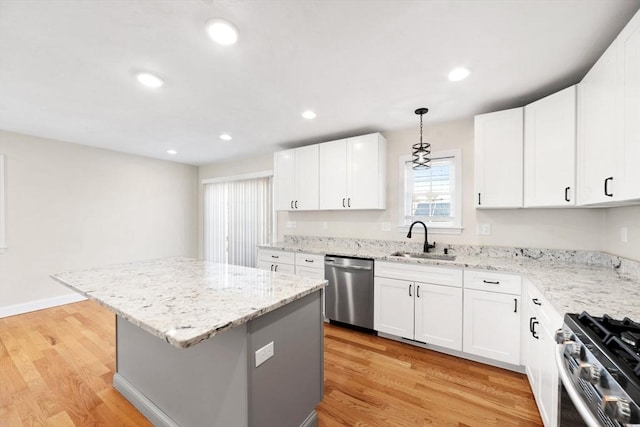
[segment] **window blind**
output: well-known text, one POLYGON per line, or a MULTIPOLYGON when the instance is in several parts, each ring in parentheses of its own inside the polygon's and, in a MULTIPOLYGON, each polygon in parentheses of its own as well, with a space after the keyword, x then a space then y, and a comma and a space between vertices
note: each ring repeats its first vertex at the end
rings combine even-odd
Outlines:
POLYGON ((272 186, 270 177, 220 182, 204 184, 204 256, 206 260, 222 263, 256 267, 256 245, 271 243, 273 218, 272 199, 272 186))

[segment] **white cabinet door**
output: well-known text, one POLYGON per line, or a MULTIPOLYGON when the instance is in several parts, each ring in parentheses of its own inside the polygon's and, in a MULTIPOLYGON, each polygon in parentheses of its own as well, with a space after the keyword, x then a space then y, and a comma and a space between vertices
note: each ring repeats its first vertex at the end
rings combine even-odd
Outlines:
POLYGON ((295 149, 295 191, 294 210, 317 210, 319 207, 319 149, 318 145, 313 145, 295 149))
POLYGON ((620 117, 621 121, 620 150, 618 157, 621 163, 620 168, 620 199, 625 200, 640 199, 640 55, 640 12, 638 12, 627 25, 616 39, 618 66, 621 78, 620 88, 621 92, 620 106, 622 110, 620 117))
POLYGON ((575 205, 576 109, 576 86, 572 86, 526 106, 524 110, 525 117, 524 132, 524 207, 558 207, 575 205))
POLYGON ((383 149, 384 142, 379 134, 371 134, 347 139, 347 166, 349 164, 347 180, 348 189, 347 196, 347 207, 355 209, 385 209, 386 173, 386 149, 383 149))
POLYGON ((379 277, 374 277, 374 329, 377 331, 411 339, 414 337, 414 296, 415 288, 412 282, 379 277))
POLYGON ((453 287, 421 283, 417 282, 415 292, 415 340, 448 348, 460 351, 462 350, 462 289, 453 287))
POLYGON ((475 208, 499 208, 522 207, 523 203, 523 108, 518 108, 475 116, 474 144, 475 178, 475 208))
POLYGON ((275 210, 293 210, 296 197, 295 174, 296 169, 295 164, 295 151, 294 149, 274 153, 274 184, 275 206, 275 210))
POLYGON ((386 141, 379 133, 375 133, 321 144, 319 152, 320 166, 320 209, 332 210, 353 209, 384 209, 386 205, 386 141))
POLYGON ((545 427, 555 427, 557 424, 558 412, 558 373, 555 361, 556 344, 554 334, 556 329, 550 329, 545 322, 540 322, 536 331, 539 338, 539 382, 540 398, 538 402, 539 411, 545 427))
POLYGON ((520 360, 520 297, 515 295, 465 289, 464 294, 464 322, 463 351, 495 360, 518 365, 520 360))
POLYGON ((274 153, 274 180, 275 206, 276 210, 317 210, 319 205, 319 179, 318 146, 313 145, 274 153))
POLYGON ((578 205, 595 204, 614 200, 613 196, 619 193, 619 177, 615 170, 615 161, 618 151, 617 146, 618 142, 619 122, 617 112, 618 99, 616 87, 617 75, 617 52, 613 44, 602 56, 587 74, 578 86, 578 143, 577 147, 578 205))
POLYGON ((347 208, 347 140, 343 139, 319 144, 320 184, 320 209, 335 210, 347 208))
POLYGON ((274 264, 269 262, 263 261, 258 261, 257 264, 256 268, 264 270, 273 271, 273 266, 274 264))

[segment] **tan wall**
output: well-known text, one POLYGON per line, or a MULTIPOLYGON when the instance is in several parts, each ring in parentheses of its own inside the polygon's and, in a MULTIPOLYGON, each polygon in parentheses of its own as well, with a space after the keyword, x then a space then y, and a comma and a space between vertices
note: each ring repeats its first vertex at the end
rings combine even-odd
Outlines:
POLYGON ((105 150, 8 132, 0 131, 0 152, 6 155, 7 237, 8 248, 0 257, 0 308, 71 294, 70 290, 49 278, 49 274, 60 271, 137 260, 171 256, 197 256, 197 167, 133 156, 105 150))

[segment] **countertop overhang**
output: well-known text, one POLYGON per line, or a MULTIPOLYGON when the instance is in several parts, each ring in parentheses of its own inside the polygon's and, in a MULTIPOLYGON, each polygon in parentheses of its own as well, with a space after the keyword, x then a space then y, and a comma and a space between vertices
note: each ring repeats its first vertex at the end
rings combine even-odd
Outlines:
POLYGON ((321 289, 325 286, 326 281, 232 265, 214 263, 202 260, 181 257, 146 261, 57 273, 50 276, 64 285, 104 306, 135 325, 179 348, 187 348, 226 330, 240 325, 321 289))

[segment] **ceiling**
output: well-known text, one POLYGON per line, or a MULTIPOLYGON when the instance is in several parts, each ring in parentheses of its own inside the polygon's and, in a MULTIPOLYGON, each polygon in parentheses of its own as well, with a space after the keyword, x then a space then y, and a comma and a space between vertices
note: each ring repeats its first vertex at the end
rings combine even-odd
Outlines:
POLYGON ((196 165, 222 161, 369 132, 419 127, 415 108, 429 107, 424 125, 522 105, 579 81, 640 6, 640 0, 463 0, 392 1, 358 0, 331 1, 285 0, 128 0, 94 1, 78 0, 36 1, 0 0, 0 129, 196 165), (212 17, 226 18, 239 28, 239 43, 229 47, 214 44, 205 31, 205 23, 212 17), (156 90, 139 85, 134 76, 141 70, 160 75, 167 84, 156 90), (451 83, 446 75, 455 66, 467 66, 473 73, 466 80, 451 83), (317 112, 316 120, 304 120, 300 113, 308 108, 317 112), (233 136, 231 142, 218 139, 224 131, 233 136), (179 153, 171 157, 166 150, 174 149, 179 153))

